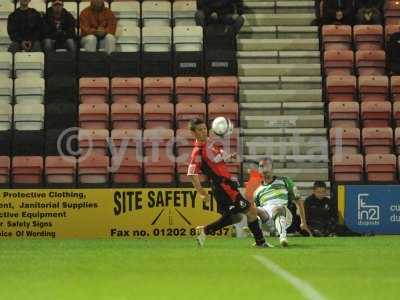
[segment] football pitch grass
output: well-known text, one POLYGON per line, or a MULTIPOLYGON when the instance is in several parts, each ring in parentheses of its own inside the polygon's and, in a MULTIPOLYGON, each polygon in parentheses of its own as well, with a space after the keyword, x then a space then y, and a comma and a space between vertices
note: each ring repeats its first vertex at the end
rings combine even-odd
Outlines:
MULTIPOLYGON (((400 299, 400 237, 394 236, 375 237, 327 238, 290 238, 290 248, 255 249, 251 247, 252 239, 207 239, 206 247, 199 250, 193 240, 133 240, 129 241, 115 240, 106 241, 94 240, 81 241, 75 240, 4 240, 0 242, 0 268, 1 272, 0 299, 8 300, 19 299, 57 300, 66 299, 81 300, 166 299, 190 300, 237 299, 308 299, 301 289, 301 284, 306 283, 319 293, 320 298, 311 295, 309 299, 400 299), (256 259, 261 256, 302 281, 299 287, 295 287, 275 269, 269 269, 256 259)), ((271 243, 277 245, 277 240, 270 238, 271 243)))

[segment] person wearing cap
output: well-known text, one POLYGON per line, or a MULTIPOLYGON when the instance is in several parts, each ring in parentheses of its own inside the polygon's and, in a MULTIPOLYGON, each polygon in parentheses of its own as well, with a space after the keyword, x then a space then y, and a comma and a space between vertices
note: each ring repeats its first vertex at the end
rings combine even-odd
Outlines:
POLYGON ((11 41, 12 41, 7 51, 14 53, 18 51, 26 51, 28 52, 41 51, 40 41, 41 39, 41 31, 42 21, 41 14, 34 9, 29 7, 30 0, 20 0, 20 6, 13 12, 8 16, 7 29, 11 41))
POLYGON ((47 10, 43 20, 43 34, 44 38, 43 45, 44 51, 47 53, 53 51, 57 48, 65 48, 69 51, 74 52, 76 51, 76 33, 75 29, 76 23, 74 18, 71 13, 67 11, 64 7, 64 0, 52 0, 52 6, 49 8, 47 10))
POLYGON ((104 0, 91 0, 90 6, 83 10, 80 15, 80 26, 82 38, 81 40, 81 44, 84 49, 89 52, 94 52, 98 49, 104 49, 109 54, 115 51, 116 43, 115 35, 116 29, 116 18, 112 11, 104 6, 104 0))

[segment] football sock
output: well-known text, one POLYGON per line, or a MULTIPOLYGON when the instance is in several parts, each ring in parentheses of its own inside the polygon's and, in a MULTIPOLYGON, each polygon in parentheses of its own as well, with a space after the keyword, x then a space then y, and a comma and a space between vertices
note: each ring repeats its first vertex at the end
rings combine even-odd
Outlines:
POLYGON ((275 225, 281 239, 282 238, 286 238, 286 217, 282 215, 277 215, 275 219, 275 225))
POLYGON ((226 214, 221 217, 221 218, 214 222, 206 226, 205 225, 204 231, 206 235, 208 235, 213 233, 225 227, 233 224, 234 222, 232 217, 231 214, 226 214))
POLYGON ((261 245, 265 243, 265 241, 262 230, 261 229, 259 223, 258 218, 252 222, 248 222, 248 227, 252 233, 256 242, 257 245, 261 245))

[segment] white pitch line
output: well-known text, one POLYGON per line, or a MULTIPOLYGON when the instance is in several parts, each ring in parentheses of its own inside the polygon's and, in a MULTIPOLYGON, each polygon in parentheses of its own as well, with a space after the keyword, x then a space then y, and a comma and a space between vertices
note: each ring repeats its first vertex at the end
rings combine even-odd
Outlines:
POLYGON ((307 299, 312 300, 328 300, 324 296, 319 293, 313 286, 290 273, 281 267, 265 257, 260 255, 254 255, 253 257, 258 261, 265 267, 272 272, 281 277, 291 284, 295 288, 307 299))

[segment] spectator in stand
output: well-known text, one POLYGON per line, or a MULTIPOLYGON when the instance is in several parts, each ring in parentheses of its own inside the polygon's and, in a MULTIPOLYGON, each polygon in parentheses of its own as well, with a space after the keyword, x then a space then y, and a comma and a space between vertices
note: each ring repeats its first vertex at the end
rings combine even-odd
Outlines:
POLYGON ((195 18, 196 18, 196 24, 203 27, 215 23, 219 23, 224 24, 229 26, 233 26, 236 33, 238 33, 243 25, 245 21, 243 14, 244 13, 243 0, 197 0, 197 10, 195 18))
POLYGON ((313 194, 305 199, 305 211, 307 223, 312 232, 314 236, 328 236, 334 234, 337 223, 337 209, 335 204, 330 198, 326 197, 326 186, 325 182, 321 181, 316 181, 313 186, 313 194))
POLYGON ((8 21, 7 28, 8 34, 12 42, 11 43, 8 50, 13 53, 20 51, 25 51, 30 52, 41 51, 40 41, 41 39, 41 33, 42 21, 41 14, 34 9, 29 7, 30 0, 20 0, 20 7, 8 16, 8 21))
POLYGON ((91 0, 91 4, 80 13, 80 25, 82 38, 81 42, 86 51, 94 52, 98 49, 104 49, 109 54, 115 51, 116 43, 115 33, 116 31, 116 17, 110 9, 105 7, 104 0, 91 0))
POLYGON ((52 0, 52 7, 48 8, 44 17, 43 22, 43 37, 44 35, 43 47, 45 52, 49 52, 53 51, 57 48, 65 48, 69 51, 74 52, 76 51, 76 41, 75 20, 71 13, 70 13, 65 9, 63 8, 64 2, 63 0, 52 0))
POLYGON ((323 24, 330 25, 334 24, 335 25, 353 25, 354 20, 353 19, 354 13, 354 9, 353 0, 324 0, 323 3, 323 19, 322 17, 323 24))
POLYGON ((400 75, 400 31, 392 33, 387 43, 387 49, 386 53, 387 59, 387 63, 388 71, 389 75, 400 75))
POLYGON ((356 0, 355 5, 357 13, 356 14, 356 24, 365 25, 370 24, 374 24, 378 25, 383 23, 383 10, 384 0, 356 0))

